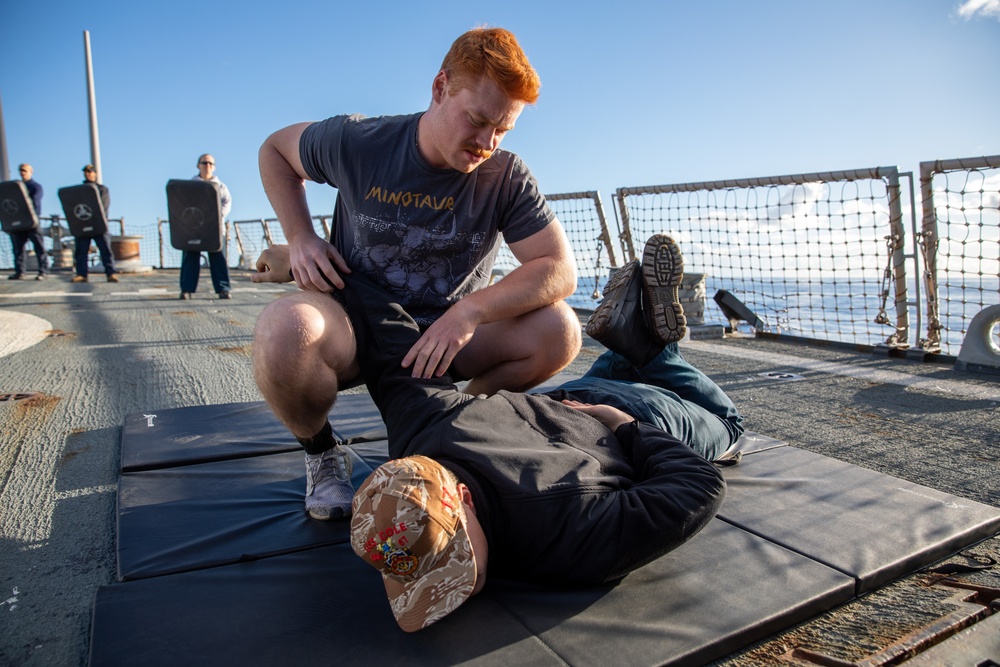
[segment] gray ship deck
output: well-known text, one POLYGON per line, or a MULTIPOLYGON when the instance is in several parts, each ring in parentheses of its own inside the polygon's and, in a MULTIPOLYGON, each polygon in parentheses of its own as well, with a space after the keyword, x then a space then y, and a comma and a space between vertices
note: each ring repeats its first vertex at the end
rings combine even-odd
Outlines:
MULTIPOLYGON (((40 282, 5 283, 0 290, 0 447, 0 658, 2 664, 61 665, 86 664, 95 591, 116 579, 115 497, 119 477, 122 424, 128 414, 187 407, 261 400, 251 378, 249 355, 253 322, 264 305, 293 287, 252 285, 246 276, 234 271, 233 301, 219 301, 207 290, 207 275, 194 301, 177 301, 177 271, 124 275, 120 284, 70 284, 68 273, 40 282)), ((683 354, 717 381, 746 415, 748 429, 808 451, 994 507, 1000 507, 1000 382, 996 376, 955 372, 950 363, 909 361, 849 349, 762 338, 740 337, 682 342, 683 354)), ((1000 598, 1000 572, 995 568, 952 575, 964 588, 940 586, 941 575, 921 572, 891 583, 798 626, 787 629, 720 661, 725 665, 798 664, 895 664, 960 630, 956 589, 985 611, 1000 598)), ((976 643, 993 616, 936 648, 957 656, 976 643)), ((589 340, 568 372, 582 373, 602 348, 589 340)), ((977 558, 1000 558, 1000 538, 994 536, 970 550, 977 558)), ((706 595, 739 597, 743 588, 741 581, 724 581, 706 595)), ((992 653, 980 653, 996 659, 998 632, 985 630, 992 653)), ((969 564, 969 558, 957 557, 948 562, 969 564)))

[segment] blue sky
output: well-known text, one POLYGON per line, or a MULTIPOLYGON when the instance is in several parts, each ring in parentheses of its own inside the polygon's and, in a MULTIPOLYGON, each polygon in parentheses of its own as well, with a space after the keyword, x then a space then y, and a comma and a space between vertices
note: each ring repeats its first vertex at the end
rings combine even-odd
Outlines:
MULTIPOLYGON (((426 109, 432 79, 452 39, 473 25, 499 25, 514 31, 543 80, 539 104, 526 110, 502 146, 521 154, 547 193, 598 190, 608 207, 615 188, 622 187, 893 165, 915 173, 921 160, 1000 154, 1000 0, 927 0, 745 1, 572 3, 510 1, 502 3, 385 1, 381 3, 309 2, 73 2, 3 2, 0 13, 3 53, 0 84, 11 178, 19 162, 31 162, 46 191, 42 214, 60 213, 57 188, 82 181, 81 166, 91 160, 82 31, 91 33, 104 182, 111 188, 113 217, 125 216, 127 234, 149 227, 166 214, 165 182, 193 176, 198 154, 211 151, 218 163, 218 174, 234 194, 233 220, 273 216, 257 173, 256 150, 270 132, 295 122, 321 119, 338 113, 395 114, 426 109)), ((335 191, 311 184, 308 189, 313 214, 330 214, 335 191)))

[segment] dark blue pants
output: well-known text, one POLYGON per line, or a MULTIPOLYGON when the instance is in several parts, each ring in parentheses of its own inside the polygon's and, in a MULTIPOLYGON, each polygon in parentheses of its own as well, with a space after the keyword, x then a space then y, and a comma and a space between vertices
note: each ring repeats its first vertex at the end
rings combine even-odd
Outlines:
POLYGON ((29 240, 32 244, 38 260, 39 270, 39 275, 44 275, 48 272, 49 264, 49 255, 45 247, 40 228, 36 227, 35 229, 15 232, 11 233, 15 275, 23 275, 25 268, 25 247, 29 240))
MULTIPOLYGON (((200 271, 201 253, 184 251, 182 259, 180 275, 180 287, 182 292, 196 292, 199 280, 200 271)), ((211 277, 216 293, 227 292, 231 289, 228 267, 225 255, 221 252, 208 252, 208 258, 211 277)))
MULTIPOLYGON (((717 384, 681 357, 677 344, 673 342, 643 368, 636 368, 621 355, 609 351, 597 359, 584 376, 567 382, 544 394, 558 400, 568 394, 586 403, 612 405, 641 422, 650 424, 674 436, 712 462, 722 454, 743 434, 742 418, 733 403, 717 384)), ((421 380, 410 378, 411 370, 401 368, 400 362, 421 334, 419 327, 390 296, 361 276, 346 278, 348 288, 334 293, 349 315, 355 327, 359 361, 366 384, 387 425, 387 430, 400 442, 405 443, 472 397, 459 391, 447 374, 439 378, 421 380)))
POLYGON ((743 434, 742 418, 728 396, 710 379, 681 356, 677 343, 672 343, 645 366, 636 368, 619 354, 609 351, 600 356, 583 377, 563 383, 558 388, 587 403, 613 405, 640 421, 655 426, 688 444, 711 462, 726 451, 743 434))
POLYGON ((110 246, 110 234, 106 233, 104 235, 91 238, 75 237, 75 246, 74 257, 76 268, 76 274, 84 277, 88 277, 89 267, 89 252, 91 240, 93 241, 98 250, 106 275, 110 276, 116 273, 113 255, 110 246))

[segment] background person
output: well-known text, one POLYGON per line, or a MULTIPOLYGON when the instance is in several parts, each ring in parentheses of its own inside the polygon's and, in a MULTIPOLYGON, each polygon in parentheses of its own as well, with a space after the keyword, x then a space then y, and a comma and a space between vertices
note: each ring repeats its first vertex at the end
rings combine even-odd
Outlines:
MULTIPOLYGON (((76 274, 71 282, 88 282, 89 249, 92 240, 98 251, 105 271, 107 282, 119 282, 116 272, 113 254, 111 250, 110 232, 106 231, 100 236, 87 238, 76 236, 75 241, 75 247, 74 256, 76 268, 76 274)), ((97 182, 97 174, 94 165, 88 164, 83 167, 84 183, 92 183, 98 188, 101 203, 107 218, 109 214, 110 200, 109 189, 104 185, 97 182)))
POLYGON ((351 325, 342 307, 328 295, 344 288, 343 276, 359 272, 375 282, 414 317, 423 332, 401 363, 416 377, 440 376, 450 368, 457 378, 470 379, 467 392, 490 395, 500 389, 523 390, 544 381, 566 366, 579 351, 582 339, 578 317, 563 300, 575 291, 576 275, 572 252, 561 225, 546 203, 534 177, 517 155, 498 148, 526 105, 538 100, 539 79, 513 34, 498 27, 469 30, 454 42, 432 82, 430 106, 425 112, 393 117, 337 116, 321 122, 296 124, 270 135, 258 153, 262 182, 290 245, 268 248, 258 260, 254 282, 296 282, 304 291, 276 300, 263 311, 257 322, 253 347, 255 379, 266 402, 307 451, 307 510, 314 519, 328 519, 349 512, 350 491, 341 484, 345 464, 328 429, 327 416, 339 390, 355 381, 361 372, 351 325), (315 234, 306 198, 303 180, 329 184, 338 190, 330 243, 315 234), (488 280, 502 236, 521 265, 491 286, 488 280))
MULTIPOLYGON (((7 279, 16 280, 22 279, 25 271, 25 246, 30 241, 35 252, 38 264, 38 272, 35 280, 44 280, 49 269, 49 255, 46 249, 39 224, 35 229, 10 232, 14 263, 14 272, 7 279)), ((24 163, 19 166, 19 173, 28 192, 28 197, 34 209, 35 215, 40 218, 42 214, 42 205, 43 189, 42 185, 33 179, 33 169, 30 164, 24 163)))
MULTIPOLYGON (((201 252, 183 251, 180 275, 180 299, 190 299, 197 289, 201 265, 201 252)), ((223 221, 228 216, 232 204, 229 190, 214 173, 216 166, 214 157, 210 154, 202 154, 197 161, 199 172, 192 180, 200 180, 214 183, 218 186, 222 208, 221 215, 223 221)), ((223 251, 207 253, 211 277, 215 291, 220 299, 230 299, 230 278, 226 257, 223 251)))

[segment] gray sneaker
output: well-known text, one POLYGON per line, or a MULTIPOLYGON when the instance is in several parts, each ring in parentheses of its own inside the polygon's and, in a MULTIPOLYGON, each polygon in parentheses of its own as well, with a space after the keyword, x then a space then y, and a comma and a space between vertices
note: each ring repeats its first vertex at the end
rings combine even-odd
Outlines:
POLYGON ((351 513, 351 506, 354 490, 351 482, 352 464, 348 451, 339 444, 319 455, 305 455, 307 484, 305 500, 305 508, 313 519, 324 521, 337 518, 348 518, 351 513))

